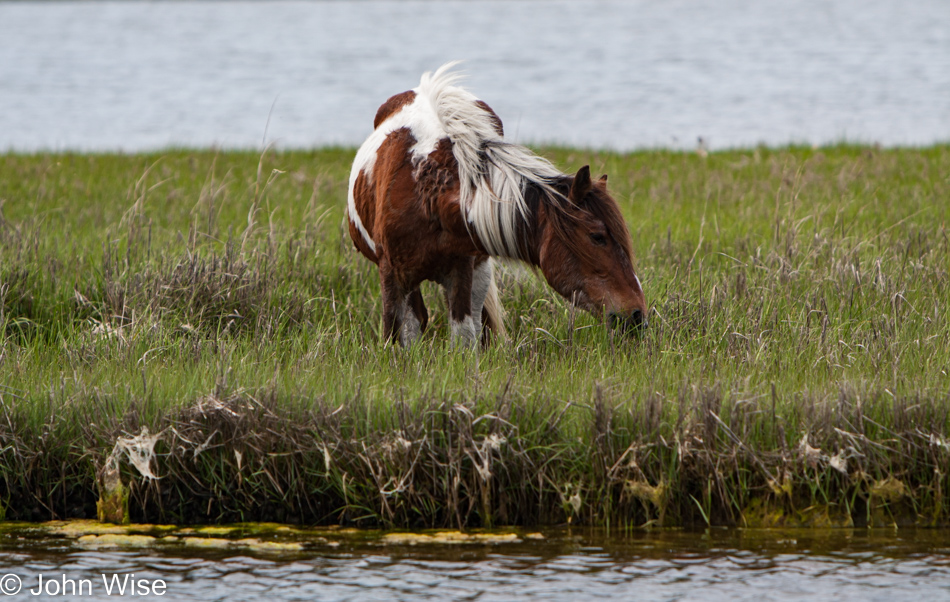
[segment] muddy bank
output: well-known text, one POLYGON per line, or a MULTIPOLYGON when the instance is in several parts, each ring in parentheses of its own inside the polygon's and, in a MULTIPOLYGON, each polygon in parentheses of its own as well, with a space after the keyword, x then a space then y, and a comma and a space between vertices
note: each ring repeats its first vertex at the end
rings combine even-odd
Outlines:
POLYGON ((590 406, 549 399, 518 399, 507 392, 472 400, 423 399, 395 401, 386 409, 358 399, 335 408, 316 400, 280 397, 276 392, 218 392, 154 415, 143 401, 134 401, 119 413, 112 398, 54 401, 56 409, 39 421, 8 403, 0 411, 0 501, 6 521, 42 521, 81 518, 123 523, 212 524, 252 521, 363 527, 453 528, 550 525, 808 527, 946 526, 950 447, 945 427, 950 403, 945 397, 896 399, 848 390, 832 401, 799 397, 794 400, 739 401, 721 389, 683 389, 677 399, 616 400, 601 396, 590 406))

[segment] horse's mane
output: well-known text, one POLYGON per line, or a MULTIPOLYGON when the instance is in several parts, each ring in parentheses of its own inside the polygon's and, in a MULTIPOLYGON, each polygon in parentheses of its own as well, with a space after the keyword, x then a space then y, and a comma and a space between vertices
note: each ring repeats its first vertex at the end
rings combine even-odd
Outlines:
MULTIPOLYGON (((632 241, 628 228, 618 205, 608 194, 605 185, 594 183, 582 208, 603 223, 607 232, 619 246, 628 259, 633 260, 632 241)), ((563 176, 560 186, 565 192, 554 197, 549 196, 542 200, 550 210, 548 214, 551 226, 558 232, 557 237, 579 257, 588 257, 592 251, 591 245, 583 244, 572 235, 575 218, 567 208, 567 191, 571 185, 573 176, 563 176)))
POLYGON ((429 101, 443 129, 452 143, 453 154, 459 168, 460 190, 460 205, 468 223, 490 254, 523 259, 523 243, 519 244, 519 226, 530 216, 524 193, 530 187, 539 189, 548 199, 566 201, 553 185, 563 175, 548 161, 520 145, 505 142, 496 129, 495 116, 480 105, 476 97, 456 84, 462 77, 452 70, 456 63, 446 63, 433 73, 428 72, 423 75, 417 93, 429 101))

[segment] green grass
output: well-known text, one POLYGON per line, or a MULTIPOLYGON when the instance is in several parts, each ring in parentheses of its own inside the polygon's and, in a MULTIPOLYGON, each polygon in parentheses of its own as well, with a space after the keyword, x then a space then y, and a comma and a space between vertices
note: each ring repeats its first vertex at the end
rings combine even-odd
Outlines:
POLYGON ((500 287, 511 340, 476 353, 450 349, 443 298, 434 286, 424 288, 432 326, 411 350, 380 342, 381 309, 376 268, 352 249, 343 220, 351 149, 268 153, 177 151, 151 155, 7 154, 0 162, 0 401, 7 420, 0 419, 0 497, 18 517, 36 518, 89 513, 96 475, 119 434, 164 430, 158 473, 196 476, 188 485, 148 485, 126 466, 139 512, 180 519, 273 518, 325 521, 362 519, 397 524, 564 521, 641 523, 660 510, 637 483, 662 484, 665 522, 739 522, 753 499, 782 500, 783 473, 792 476, 788 505, 847 503, 873 516, 871 487, 890 476, 908 483, 916 512, 942 513, 950 486, 946 442, 950 434, 950 146, 886 150, 858 146, 747 150, 697 154, 662 151, 619 154, 561 149, 540 151, 566 172, 587 164, 604 173, 629 223, 652 326, 642 337, 627 340, 571 307, 530 271, 513 265, 502 270, 500 287), (258 433, 221 410, 195 413, 201 399, 236 405, 297 435, 260 445, 262 467, 280 452, 307 459, 255 474, 265 503, 226 501, 234 486, 237 433, 258 433), (429 486, 395 494, 403 510, 387 509, 387 470, 425 481, 419 459, 384 459, 381 449, 399 439, 431 446, 429 486), (493 433, 518 451, 505 460, 509 478, 492 473, 491 487, 478 485, 479 450, 493 433), (182 450, 201 447, 183 425, 233 438, 206 467, 178 465, 182 450), (472 500, 465 511, 437 496, 440 466, 456 466, 472 500), (294 473, 322 463, 330 440, 355 463, 336 475, 294 473), (453 460, 448 432, 469 437, 470 445, 453 460), (847 477, 829 465, 839 452, 848 457, 847 477), (319 511, 303 501, 317 490, 326 497, 319 511), (19 495, 38 499, 29 510, 14 510, 19 495), (800 443, 805 435, 821 452, 816 461, 800 443), (190 486, 207 509, 186 498, 190 486), (383 447, 367 453, 353 441, 383 447), (534 510, 511 510, 516 499, 534 510))

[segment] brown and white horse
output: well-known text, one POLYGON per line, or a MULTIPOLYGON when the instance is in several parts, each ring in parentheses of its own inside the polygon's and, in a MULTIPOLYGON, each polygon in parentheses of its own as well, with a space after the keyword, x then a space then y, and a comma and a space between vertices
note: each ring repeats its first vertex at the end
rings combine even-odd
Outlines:
POLYGON ((488 105, 457 85, 451 63, 423 76, 419 87, 391 97, 377 111, 372 133, 359 149, 350 174, 348 198, 349 233, 358 251, 378 265, 382 285, 384 334, 409 345, 425 328, 429 317, 418 286, 426 279, 442 284, 447 299, 452 340, 473 345, 490 331, 504 337, 502 313, 493 273, 492 256, 521 260, 539 268, 550 285, 560 294, 595 315, 608 317, 628 330, 645 327, 647 307, 640 282, 633 270, 631 237, 617 205, 607 191, 607 175, 593 182, 587 165, 572 176, 563 174, 526 148, 503 141, 503 123, 488 105))

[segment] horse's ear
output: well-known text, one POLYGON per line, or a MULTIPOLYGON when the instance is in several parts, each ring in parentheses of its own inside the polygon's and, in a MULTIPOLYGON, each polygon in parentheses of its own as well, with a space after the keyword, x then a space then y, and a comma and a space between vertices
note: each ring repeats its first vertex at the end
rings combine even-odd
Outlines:
POLYGON ((606 174, 601 175, 598 181, 606 187, 608 180, 608 174, 604 173, 606 174))
POLYGON ((580 202, 590 190, 592 185, 591 183, 590 170, 589 166, 586 165, 579 169, 573 180, 570 196, 576 202, 580 202))

